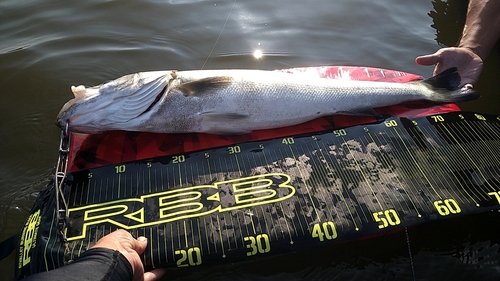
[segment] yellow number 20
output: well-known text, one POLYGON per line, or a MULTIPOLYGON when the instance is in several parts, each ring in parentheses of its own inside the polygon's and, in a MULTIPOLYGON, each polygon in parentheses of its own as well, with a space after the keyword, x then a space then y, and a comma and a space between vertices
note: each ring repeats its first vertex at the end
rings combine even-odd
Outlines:
POLYGON ((202 259, 201 252, 199 247, 194 247, 186 250, 184 249, 174 251, 176 255, 180 255, 180 259, 177 260, 177 266, 180 267, 196 266, 201 264, 202 263, 202 259))

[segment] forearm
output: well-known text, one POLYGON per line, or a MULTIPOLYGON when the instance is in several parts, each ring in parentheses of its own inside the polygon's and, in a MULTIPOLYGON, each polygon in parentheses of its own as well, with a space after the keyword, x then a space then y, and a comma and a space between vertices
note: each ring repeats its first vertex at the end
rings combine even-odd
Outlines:
POLYGON ((27 278, 24 280, 51 281, 79 281, 84 280, 107 281, 125 281, 132 280, 133 274, 131 266, 125 257, 119 252, 114 250, 103 248, 95 248, 87 251, 73 263, 64 267, 34 275, 27 278))
POLYGON ((467 17, 462 37, 458 46, 470 49, 475 53, 484 61, 493 47, 500 37, 500 0, 470 0, 468 8, 467 17))

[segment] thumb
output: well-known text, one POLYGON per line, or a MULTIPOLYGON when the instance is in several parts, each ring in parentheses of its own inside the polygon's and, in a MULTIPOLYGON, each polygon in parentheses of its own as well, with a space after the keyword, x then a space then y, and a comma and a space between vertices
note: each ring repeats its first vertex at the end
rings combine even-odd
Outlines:
POLYGON ((133 250, 134 250, 140 255, 144 252, 147 246, 147 238, 143 236, 141 236, 136 239, 136 243, 133 244, 133 250))
POLYGON ((417 57, 415 60, 416 63, 420 65, 424 65, 429 66, 427 65, 432 65, 436 64, 441 61, 441 57, 436 53, 428 55, 426 55, 417 57))

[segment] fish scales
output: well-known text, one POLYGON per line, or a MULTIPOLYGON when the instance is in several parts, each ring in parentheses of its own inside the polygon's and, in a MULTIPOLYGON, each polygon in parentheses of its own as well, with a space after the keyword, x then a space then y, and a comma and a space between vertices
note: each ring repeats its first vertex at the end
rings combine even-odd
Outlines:
POLYGON ((392 105, 415 100, 429 100, 439 102, 457 102, 477 98, 478 94, 470 88, 458 88, 460 79, 455 69, 450 69, 436 76, 423 81, 406 83, 396 83, 340 80, 321 78, 311 78, 303 75, 261 70, 208 70, 145 72, 129 75, 94 88, 72 87, 75 97, 67 103, 60 112, 57 121, 58 125, 77 132, 94 133, 111 130, 144 131, 162 133, 177 133, 200 132, 218 134, 239 134, 261 129, 268 129, 299 124, 323 116, 337 114, 355 114, 359 115, 374 114, 374 108, 392 105))

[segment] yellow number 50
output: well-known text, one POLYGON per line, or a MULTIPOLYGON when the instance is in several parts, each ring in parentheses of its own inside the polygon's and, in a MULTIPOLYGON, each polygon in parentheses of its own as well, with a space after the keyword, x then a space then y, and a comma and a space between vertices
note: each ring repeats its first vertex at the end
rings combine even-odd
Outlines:
POLYGON ((401 221, 397 213, 394 209, 391 209, 387 210, 374 213, 373 214, 374 220, 379 223, 378 227, 381 229, 386 227, 391 226, 399 225, 401 221))

